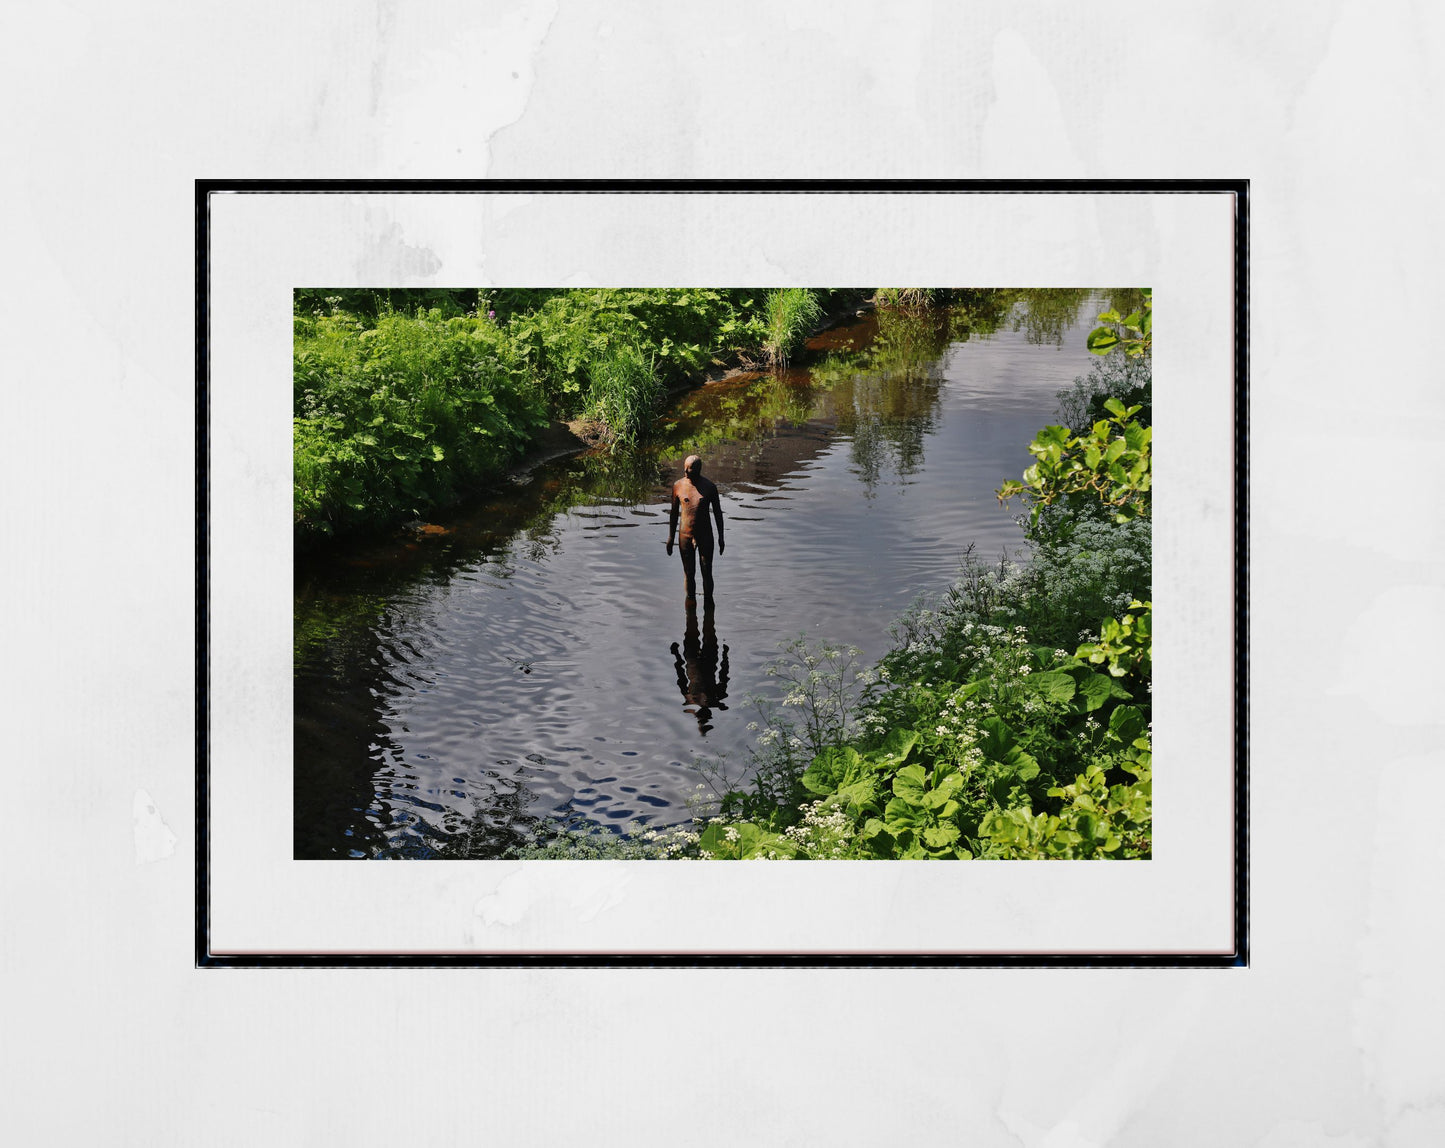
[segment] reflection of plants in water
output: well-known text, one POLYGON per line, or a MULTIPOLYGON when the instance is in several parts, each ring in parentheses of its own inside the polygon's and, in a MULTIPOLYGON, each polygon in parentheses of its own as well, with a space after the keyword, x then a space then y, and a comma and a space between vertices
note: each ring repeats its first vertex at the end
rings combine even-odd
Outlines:
POLYGON ((903 375, 905 379, 912 379, 920 372, 926 371, 951 342, 947 311, 942 309, 883 308, 878 311, 878 334, 866 353, 870 369, 903 375))
POLYGON ((375 640, 375 629, 385 611, 386 599, 380 595, 357 593, 356 594, 296 597, 293 627, 293 665, 298 668, 326 652, 332 665, 343 667, 370 656, 375 640))
POLYGON ((947 310, 950 343, 960 343, 972 338, 987 339, 1007 321, 1019 293, 1012 289, 968 289, 951 292, 951 303, 947 310))
POLYGON ((882 377, 876 374, 859 374, 848 387, 836 391, 839 415, 839 429, 850 437, 850 456, 870 496, 887 466, 901 478, 915 473, 923 461, 925 437, 934 427, 934 414, 941 399, 941 381, 937 376, 911 379, 906 376, 882 377))
POLYGON ((1012 323, 1013 331, 1024 330, 1029 344, 1062 346, 1064 334, 1077 323, 1081 307, 1093 292, 1087 289, 1054 288, 1050 289, 1022 289, 1017 292, 1021 305, 1014 313, 1012 323))
POLYGON ((529 562, 540 564, 560 551, 561 539, 554 518, 550 518, 545 521, 535 521, 514 541, 513 554, 517 557, 529 562))
POLYGON ((604 501, 618 505, 628 505, 648 500, 660 479, 658 459, 653 451, 633 448, 623 448, 613 452, 590 452, 574 460, 568 467, 550 507, 561 511, 586 502, 604 501))
POLYGON ((1096 294, 1102 294, 1109 298, 1112 309, 1124 316, 1142 308, 1144 296, 1140 289, 1128 288, 1105 289, 1101 292, 1085 288, 1030 288, 994 294, 1010 296, 1011 304, 1016 301, 1018 305, 1013 308, 1010 323, 1012 331, 1024 331, 1030 344, 1062 346, 1065 334, 1078 325, 1084 305, 1096 294))
POLYGON ((747 383, 709 392, 699 392, 693 401, 685 401, 668 431, 659 437, 658 451, 669 455, 706 454, 710 448, 725 442, 757 440, 773 434, 784 425, 802 425, 814 416, 819 389, 816 379, 803 383, 769 374, 747 383))
POLYGON ((952 309, 925 310, 885 308, 878 311, 879 334, 864 351, 834 355, 813 369, 813 378, 831 390, 840 430, 850 438, 850 456, 867 491, 871 494, 886 466, 902 477, 914 473, 922 463, 924 437, 931 431, 942 391, 938 363, 954 340, 955 320, 952 309))

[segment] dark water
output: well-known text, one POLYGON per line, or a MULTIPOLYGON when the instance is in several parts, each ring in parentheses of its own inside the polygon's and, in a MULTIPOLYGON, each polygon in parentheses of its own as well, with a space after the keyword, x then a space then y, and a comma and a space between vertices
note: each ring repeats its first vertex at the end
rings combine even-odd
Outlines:
POLYGON ((436 522, 447 532, 345 552, 297 572, 295 702, 295 845, 298 858, 432 856, 452 848, 457 831, 491 852, 521 839, 537 816, 570 816, 613 827, 685 823, 699 755, 725 755, 734 773, 746 763, 754 714, 742 699, 769 686, 764 671, 782 641, 800 634, 859 646, 870 661, 888 650, 888 626, 919 593, 944 589, 970 543, 986 559, 1022 545, 1016 507, 1000 508, 993 491, 1030 464, 1026 442, 1055 416, 1056 393, 1090 368, 1084 337, 1107 300, 1074 294, 1003 321, 935 315, 870 317, 818 337, 813 368, 710 385, 679 397, 654 448, 630 455, 589 452, 548 463, 485 503, 436 522), (665 554, 668 492, 686 454, 697 452, 719 488, 726 520, 726 553, 715 558, 716 610, 685 610, 680 559, 665 554))

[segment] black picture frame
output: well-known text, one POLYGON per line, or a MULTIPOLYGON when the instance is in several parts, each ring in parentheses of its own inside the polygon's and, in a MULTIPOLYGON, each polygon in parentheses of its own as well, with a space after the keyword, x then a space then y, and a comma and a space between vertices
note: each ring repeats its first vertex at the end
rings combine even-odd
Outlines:
POLYGON ((1134 967, 1244 968, 1249 964, 1248 606, 1249 180, 737 180, 250 180, 198 179, 195 184, 195 350, 196 354, 195 543, 195 666, 196 776, 195 964, 200 968, 473 967, 1134 967), (863 193, 1067 195, 1072 194, 1225 194, 1234 200, 1234 392, 1233 396, 1234 572, 1234 951, 1229 953, 1132 953, 1068 954, 928 952, 904 953, 478 953, 215 953, 211 949, 210 789, 210 483, 210 252, 212 196, 233 192, 282 195, 362 192, 413 195, 497 193, 560 194, 863 193))

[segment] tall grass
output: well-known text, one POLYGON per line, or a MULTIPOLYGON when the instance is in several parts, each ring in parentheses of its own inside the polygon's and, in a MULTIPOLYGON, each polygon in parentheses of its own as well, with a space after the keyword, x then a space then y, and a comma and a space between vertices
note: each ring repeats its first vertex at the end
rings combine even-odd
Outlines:
POLYGON ((822 307, 815 291, 804 288, 785 288, 768 292, 764 308, 764 337, 762 349, 769 364, 775 367, 785 365, 793 353, 822 315, 822 307))
POLYGON ((878 288, 873 299, 878 306, 919 308, 928 306, 935 301, 936 290, 932 288, 878 288))
POLYGON ((589 364, 590 386, 586 418, 602 426, 604 438, 616 445, 634 445, 645 437, 664 393, 658 375, 655 356, 632 344, 623 343, 609 348, 605 355, 589 364))

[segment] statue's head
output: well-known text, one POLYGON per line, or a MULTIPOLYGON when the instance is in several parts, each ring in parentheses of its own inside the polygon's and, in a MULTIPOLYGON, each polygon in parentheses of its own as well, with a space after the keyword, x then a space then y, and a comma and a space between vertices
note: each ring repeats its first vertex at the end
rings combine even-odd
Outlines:
POLYGON ((701 474, 702 466, 702 462, 699 456, 695 455, 689 455, 684 462, 684 474, 689 478, 695 478, 701 474))

